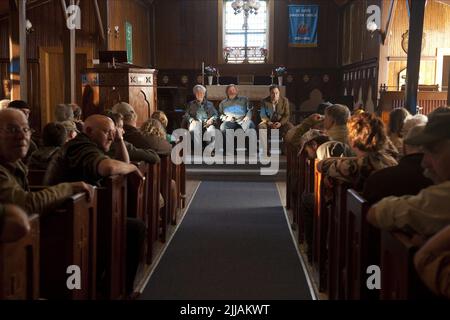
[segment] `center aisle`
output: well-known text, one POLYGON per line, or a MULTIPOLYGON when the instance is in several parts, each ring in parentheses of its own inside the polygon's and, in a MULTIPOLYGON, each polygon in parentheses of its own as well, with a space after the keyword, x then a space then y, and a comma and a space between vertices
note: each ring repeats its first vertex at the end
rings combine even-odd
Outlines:
POLYGON ((270 300, 275 299, 290 300, 294 299, 311 300, 311 294, 285 218, 284 212, 275 183, 271 182, 228 182, 208 181, 201 184, 182 223, 140 297, 143 300, 153 299, 208 300, 270 300))

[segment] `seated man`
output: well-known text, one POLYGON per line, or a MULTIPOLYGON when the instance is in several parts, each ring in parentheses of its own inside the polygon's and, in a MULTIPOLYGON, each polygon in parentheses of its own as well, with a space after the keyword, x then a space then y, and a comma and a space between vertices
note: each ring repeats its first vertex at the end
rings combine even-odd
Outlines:
POLYGON ((424 149, 424 154, 422 162, 422 166, 425 170, 424 175, 432 179, 435 184, 421 191, 416 195, 409 195, 398 197, 389 197, 385 198, 371 207, 367 215, 367 220, 373 225, 382 229, 389 230, 399 229, 411 233, 427 237, 431 236, 446 226, 450 224, 450 203, 449 199, 450 193, 450 113, 432 116, 422 132, 405 140, 408 145, 421 145, 424 149))
MULTIPOLYGON (((29 119, 29 117, 31 113, 31 110, 29 106, 25 101, 19 100, 14 100, 9 103, 8 108, 19 110, 26 116, 27 122, 29 119)), ((32 153, 38 149, 38 147, 37 143, 32 140, 31 138, 30 143, 29 150, 26 156, 23 160, 25 160, 25 162, 28 162, 28 160, 32 153)))
POLYGON ((66 128, 67 133, 67 137, 66 142, 67 142, 75 138, 80 131, 78 129, 76 124, 75 121, 71 120, 67 120, 60 123, 66 128))
POLYGON ((57 153, 66 142, 67 140, 67 131, 63 124, 59 123, 52 122, 47 124, 44 128, 42 132, 42 137, 43 147, 33 152, 28 162, 29 169, 34 170, 46 170, 53 156, 55 156, 57 153))
POLYGON ((68 104, 58 104, 55 108, 54 112, 55 116, 56 122, 62 122, 70 120, 74 121, 74 116, 72 107, 68 104))
MULTIPOLYGON (((371 204, 375 203, 386 197, 391 196, 416 195, 421 190, 434 184, 430 179, 424 176, 421 164, 423 157, 423 152, 421 146, 412 146, 403 141, 403 156, 400 160, 398 165, 380 170, 369 177, 366 181, 363 192, 364 198, 371 204)), ((407 139, 419 133, 423 128, 423 126, 416 126, 409 131, 405 137, 407 139)))
POLYGON ((32 213, 43 214, 55 208, 72 195, 81 192, 87 192, 89 197, 94 193, 93 187, 81 182, 64 183, 47 188, 37 192, 30 192, 27 177, 27 169, 22 161, 27 153, 30 144, 31 130, 28 125, 28 121, 23 113, 17 110, 11 109, 0 110, 0 202, 5 203, 11 203, 19 206, 27 212, 32 213))
POLYGON ((26 213, 20 208, 14 205, 4 205, 0 203, 0 243, 14 242, 19 240, 27 234, 30 230, 30 226, 28 218, 26 213))
MULTIPOLYGON (((65 145, 57 157, 54 158, 47 171, 45 181, 50 184, 53 184, 64 181, 72 181, 79 179, 94 185, 100 185, 100 181, 104 177, 115 175, 125 175, 133 173, 142 179, 142 175, 137 167, 129 163, 129 157, 123 140, 121 136, 117 134, 113 121, 108 117, 101 115, 92 115, 84 122, 84 131, 65 145), (115 145, 116 153, 115 158, 120 160, 113 160, 105 154, 110 148, 113 142, 115 145)), ((126 248, 127 256, 127 292, 131 293, 135 276, 139 263, 145 236, 145 224, 140 220, 131 218, 127 218, 127 244, 126 248)), ((105 267, 102 265, 99 269, 100 271, 105 267)))
POLYGON ((216 127, 219 116, 217 111, 212 102, 208 101, 205 96, 206 96, 206 88, 201 85, 197 85, 193 88, 193 92, 197 100, 190 101, 187 107, 186 113, 183 120, 188 128, 195 143, 203 144, 202 143, 202 134, 193 135, 197 131, 203 133, 204 129, 210 132, 215 132, 216 127), (195 137, 199 137, 201 139, 200 141, 196 141, 195 137))
POLYGON ((171 144, 166 141, 162 142, 161 140, 154 136, 144 136, 137 127, 137 115, 135 111, 132 106, 124 102, 122 102, 115 105, 112 109, 113 112, 121 114, 123 117, 123 128, 125 132, 123 136, 124 139, 132 144, 137 148, 146 149, 151 149, 160 155, 170 155, 172 148, 171 144))
POLYGON ((289 122, 290 112, 290 105, 289 100, 285 97, 280 97, 280 90, 278 85, 271 85, 269 89, 271 95, 262 100, 260 112, 261 122, 258 126, 259 129, 280 129, 280 137, 283 138, 287 131, 293 127, 292 123, 289 122))
POLYGON ((220 129, 223 133, 227 129, 243 129, 245 132, 249 129, 255 129, 255 126, 252 120, 252 109, 250 108, 248 99, 245 97, 238 96, 238 90, 234 84, 226 86, 226 92, 227 98, 220 102, 219 107, 220 118, 223 122, 220 129))
MULTIPOLYGON (((127 150, 129 155, 130 161, 137 162, 143 161, 151 164, 158 163, 160 160, 158 154, 151 149, 142 149, 134 147, 130 142, 124 141, 127 150)), ((122 137, 124 133, 123 124, 123 117, 121 114, 109 112, 104 113, 112 119, 115 125, 116 130, 116 134, 122 137)), ((112 158, 116 158, 115 157, 116 152, 114 143, 112 144, 110 150, 106 154, 112 158)))

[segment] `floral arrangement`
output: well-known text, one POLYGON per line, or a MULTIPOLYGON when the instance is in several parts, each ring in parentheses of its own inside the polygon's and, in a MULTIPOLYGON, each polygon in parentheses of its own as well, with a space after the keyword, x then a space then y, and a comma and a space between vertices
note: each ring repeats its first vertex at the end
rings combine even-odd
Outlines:
POLYGON ((228 58, 229 58, 231 52, 231 48, 229 47, 225 47, 224 49, 223 47, 224 58, 226 63, 228 62, 228 58))
POLYGON ((206 68, 205 66, 205 74, 208 76, 215 76, 217 73, 217 69, 211 66, 207 66, 206 68))
POLYGON ((261 55, 265 57, 267 57, 268 53, 268 49, 264 48, 260 48, 261 55))
POLYGON ((275 72, 277 76, 282 76, 287 73, 287 68, 285 67, 279 67, 275 69, 275 72))

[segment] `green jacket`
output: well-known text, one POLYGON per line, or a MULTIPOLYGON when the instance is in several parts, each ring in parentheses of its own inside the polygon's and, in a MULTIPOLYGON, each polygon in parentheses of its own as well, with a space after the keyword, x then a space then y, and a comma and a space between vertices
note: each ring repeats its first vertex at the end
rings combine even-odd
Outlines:
POLYGON ((0 203, 12 203, 18 205, 30 214, 34 213, 41 214, 58 206, 66 199, 74 193, 71 185, 67 183, 63 183, 52 187, 47 188, 37 192, 30 192, 27 177, 28 170, 21 160, 14 163, 0 164, 0 203))

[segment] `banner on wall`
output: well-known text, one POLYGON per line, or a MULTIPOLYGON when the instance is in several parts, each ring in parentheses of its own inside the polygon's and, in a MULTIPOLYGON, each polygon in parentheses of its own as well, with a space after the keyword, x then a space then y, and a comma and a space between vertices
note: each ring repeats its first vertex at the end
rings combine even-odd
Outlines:
POLYGON ((318 47, 318 29, 319 5, 288 5, 289 15, 289 22, 290 26, 289 37, 289 47, 318 47))

